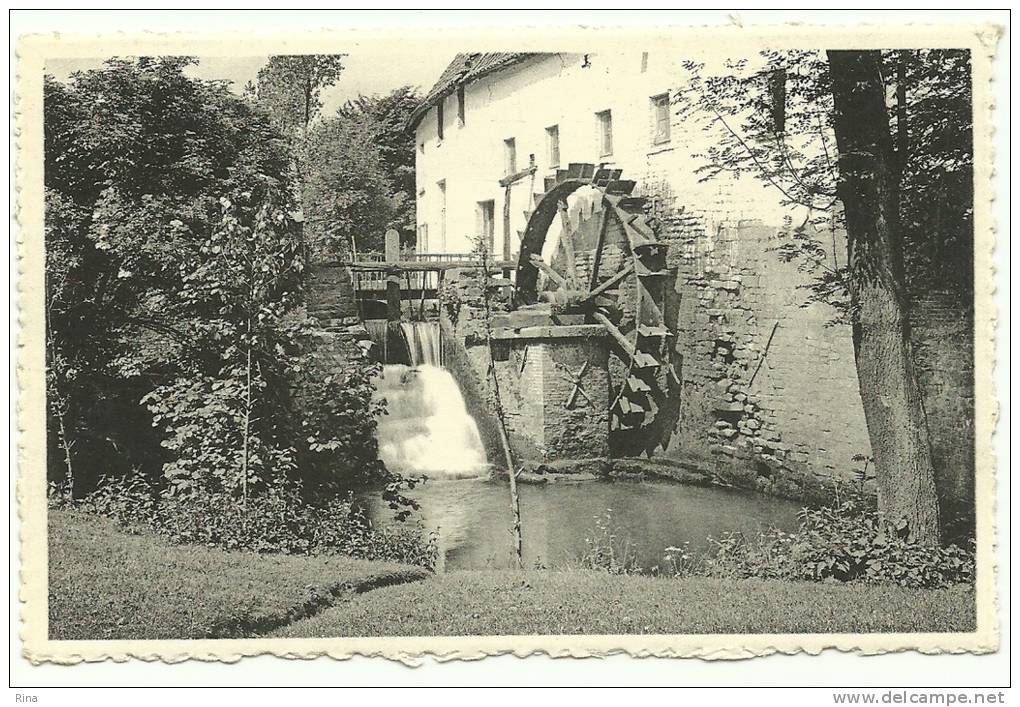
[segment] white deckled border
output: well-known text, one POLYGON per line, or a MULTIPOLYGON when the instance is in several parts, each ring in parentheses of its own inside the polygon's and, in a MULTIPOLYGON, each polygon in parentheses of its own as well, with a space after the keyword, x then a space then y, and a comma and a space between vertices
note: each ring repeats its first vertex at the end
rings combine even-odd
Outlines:
POLYGON ((991 62, 1002 29, 994 26, 863 25, 842 27, 783 25, 771 27, 710 27, 681 29, 525 28, 471 30, 442 28, 427 31, 344 31, 289 33, 38 35, 19 38, 16 103, 20 337, 18 363, 19 476, 21 637, 24 655, 33 663, 140 659, 179 662, 188 659, 233 662, 247 656, 270 654, 286 658, 380 656, 414 666, 428 654, 439 660, 475 659, 498 654, 588 657, 625 653, 633 656, 687 657, 737 659, 780 653, 818 653, 827 648, 871 654, 910 650, 926 653, 994 652, 999 644, 995 557, 995 462, 991 443, 998 409, 993 380, 995 327, 992 202, 991 62), (50 641, 47 634, 47 598, 48 594, 45 454, 43 172, 42 88, 45 59, 170 54, 213 56, 352 52, 399 43, 402 52, 501 50, 604 52, 640 46, 654 52, 681 46, 690 54, 748 55, 765 48, 968 48, 972 51, 975 185, 975 398, 977 533, 977 629, 973 633, 899 634, 520 636, 142 641, 50 641))

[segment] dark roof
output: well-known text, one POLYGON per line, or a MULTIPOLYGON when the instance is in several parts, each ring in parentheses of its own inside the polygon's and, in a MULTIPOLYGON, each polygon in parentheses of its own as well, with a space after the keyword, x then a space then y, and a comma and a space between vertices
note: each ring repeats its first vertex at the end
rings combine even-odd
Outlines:
POLYGON ((419 105, 415 108, 408 122, 408 129, 414 129, 430 108, 455 90, 456 86, 468 83, 496 71, 521 62, 537 54, 534 53, 458 53, 447 67, 419 105))

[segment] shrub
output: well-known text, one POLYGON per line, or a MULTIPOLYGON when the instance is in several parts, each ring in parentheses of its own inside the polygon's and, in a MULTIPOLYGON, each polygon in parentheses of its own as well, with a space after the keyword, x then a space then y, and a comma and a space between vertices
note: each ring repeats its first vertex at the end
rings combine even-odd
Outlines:
POLYGON ((791 534, 775 529, 761 532, 751 540, 739 534, 731 534, 713 541, 714 550, 705 561, 705 574, 724 577, 846 582, 855 581, 871 584, 892 584, 916 588, 937 588, 959 583, 972 583, 975 575, 974 548, 928 546, 910 540, 889 527, 875 509, 858 500, 848 500, 835 506, 801 510, 799 529, 791 534))
POLYGON ((185 496, 166 493, 158 496, 141 478, 116 478, 103 481, 97 490, 81 501, 75 502, 55 488, 50 501, 55 506, 74 505, 82 510, 109 517, 131 533, 148 527, 175 543, 201 545, 229 550, 297 555, 342 555, 361 559, 400 562, 434 569, 438 554, 436 538, 425 530, 420 522, 407 522, 399 527, 375 528, 351 497, 336 497, 318 504, 307 503, 296 485, 271 487, 265 492, 249 498, 246 507, 226 494, 185 496))

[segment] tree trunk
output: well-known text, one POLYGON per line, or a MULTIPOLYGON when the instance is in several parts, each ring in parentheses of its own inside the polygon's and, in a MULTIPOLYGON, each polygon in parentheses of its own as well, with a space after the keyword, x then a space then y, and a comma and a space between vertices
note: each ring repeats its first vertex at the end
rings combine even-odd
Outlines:
POLYGON ((514 560, 518 569, 524 569, 523 552, 523 535, 520 508, 520 501, 517 480, 518 471, 515 464, 506 426, 505 413, 501 399, 500 388, 495 368, 494 350, 491 327, 491 316, 488 285, 490 277, 488 264, 489 254, 486 243, 482 242, 480 248, 482 260, 482 298, 484 307, 486 340, 489 357, 489 371, 492 379, 495 408, 501 443, 504 453, 509 482, 512 520, 512 535, 514 560))
POLYGON ((919 541, 933 544, 939 542, 939 517, 927 422, 913 368, 901 237, 896 206, 898 185, 881 71, 881 54, 877 51, 828 51, 835 111, 834 128, 839 154, 840 180, 837 191, 844 207, 847 231, 854 346, 859 385, 876 468, 879 506, 887 521, 919 541))
POLYGON ((72 461, 72 450, 74 443, 69 436, 66 423, 66 417, 68 408, 67 397, 60 392, 58 382, 62 374, 56 370, 57 364, 57 351, 55 339, 50 328, 50 313, 47 305, 46 316, 47 376, 47 384, 48 412, 56 418, 58 425, 59 445, 64 453, 65 473, 65 479, 68 497, 73 500, 75 489, 75 478, 72 461))
POLYGON ((250 444, 250 437, 252 402, 252 378, 251 374, 252 364, 251 335, 252 324, 250 317, 247 322, 246 339, 246 367, 245 400, 242 447, 241 472, 242 509, 246 516, 248 501, 248 487, 250 444))

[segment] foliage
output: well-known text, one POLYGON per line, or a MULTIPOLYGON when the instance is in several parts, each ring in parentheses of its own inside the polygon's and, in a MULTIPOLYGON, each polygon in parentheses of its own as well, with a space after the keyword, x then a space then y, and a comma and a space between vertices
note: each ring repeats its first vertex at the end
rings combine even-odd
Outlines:
POLYGON ((870 584, 891 584, 915 588, 936 588, 975 581, 975 551, 957 546, 935 547, 909 540, 905 534, 887 526, 876 510, 858 500, 850 499, 835 506, 801 510, 799 529, 791 533, 773 529, 760 532, 756 537, 749 539, 739 534, 731 534, 714 541, 715 550, 706 560, 706 573, 713 576, 742 578, 753 577, 764 579, 856 582, 870 584))
POLYGON ((196 544, 224 550, 293 555, 341 555, 362 559, 400 562, 433 569, 437 559, 436 537, 425 531, 420 522, 381 528, 374 527, 360 508, 348 496, 333 496, 310 504, 298 484, 275 484, 251 498, 246 509, 224 494, 198 494, 190 496, 167 493, 158 496, 142 478, 129 476, 104 479, 93 493, 76 502, 61 494, 58 486, 51 487, 51 507, 71 508, 110 518, 132 534, 156 532, 176 544, 196 544))
POLYGON ((288 214, 286 193, 269 180, 262 194, 244 192, 221 197, 222 218, 189 261, 176 295, 191 322, 193 354, 182 359, 181 374, 147 394, 142 400, 152 415, 153 424, 165 431, 164 447, 171 453, 163 471, 174 493, 221 493, 244 498, 269 484, 273 478, 292 474, 295 467, 292 433, 288 425, 288 367, 295 365, 296 347, 281 319, 297 302, 298 278, 303 267, 299 254, 300 243, 288 214))
POLYGON ((350 256, 353 250, 382 250, 384 232, 390 228, 398 229, 405 245, 414 245, 415 145, 406 130, 408 119, 420 99, 416 89, 405 85, 385 95, 361 95, 344 103, 334 114, 317 121, 322 107, 321 92, 341 78, 344 55, 305 55, 297 56, 273 56, 259 72, 257 83, 245 89, 265 111, 283 134, 293 139, 295 164, 305 222, 305 237, 312 260, 329 260, 350 256))
POLYGON ((909 287, 915 288, 955 289, 971 301, 973 289, 973 156, 972 84, 970 51, 941 48, 886 53, 890 75, 900 64, 908 102, 906 117, 906 153, 901 174, 900 220, 904 236, 904 255, 909 287))
POLYGON ((703 560, 691 550, 689 542, 685 542, 678 546, 665 547, 664 568, 655 568, 657 572, 676 578, 694 576, 703 573, 703 560))
POLYGON ((51 422, 63 421, 65 454, 50 454, 50 478, 64 478, 71 467, 82 466, 77 491, 87 491, 96 481, 90 474, 124 472, 136 466, 156 477, 163 461, 148 416, 138 402, 151 388, 190 370, 198 359, 216 359, 216 351, 200 351, 203 318, 210 313, 177 296, 195 266, 216 256, 201 250, 222 219, 221 196, 249 192, 259 200, 273 185, 285 184, 287 159, 283 144, 265 119, 218 83, 189 80, 182 71, 194 61, 184 56, 109 61, 103 68, 74 75, 67 85, 47 79, 44 89, 47 270, 47 354, 51 422), (98 464, 75 465, 76 458, 102 461, 98 464))
POLYGON ((614 522, 611 507, 602 514, 593 516, 593 524, 585 538, 585 549, 581 554, 577 562, 580 568, 604 572, 615 575, 640 573, 642 569, 638 564, 636 547, 627 533, 614 522))
POLYGON ((384 96, 361 96, 344 104, 335 115, 318 122, 309 129, 301 151, 302 197, 306 220, 306 235, 313 258, 334 258, 350 254, 352 247, 360 251, 382 250, 384 232, 392 227, 398 231, 405 246, 414 244, 415 170, 414 143, 405 130, 410 113, 419 100, 418 93, 409 87, 401 87, 384 96))
POLYGON ((259 71, 254 89, 259 103, 265 107, 279 130, 285 135, 291 136, 300 131, 306 131, 321 109, 321 91, 337 82, 342 72, 344 55, 309 54, 305 55, 279 55, 270 57, 266 65, 259 71))
POLYGON ((402 86, 384 95, 359 96, 355 99, 346 102, 337 112, 340 117, 351 120, 365 121, 370 120, 376 127, 374 144, 377 149, 395 195, 400 195, 399 207, 387 227, 396 229, 403 235, 402 242, 406 245, 413 245, 415 232, 415 145, 407 129, 411 115, 421 101, 421 96, 415 87, 402 86))
POLYGON ((389 471, 378 457, 377 418, 385 412, 385 401, 374 397, 374 379, 380 372, 380 364, 371 362, 366 352, 350 341, 325 339, 305 328, 302 348, 304 352, 294 378, 294 404, 297 409, 303 443, 298 463, 302 485, 314 498, 339 495, 370 485, 382 487, 382 498, 395 513, 397 520, 405 520, 419 504, 402 493, 420 483, 417 478, 405 478, 389 471))
POLYGON ((300 153, 302 168, 302 198, 306 221, 306 235, 313 259, 328 259, 351 253, 352 245, 359 251, 381 250, 385 232, 406 197, 394 192, 382 158, 375 144, 378 129, 369 121, 348 119, 338 116, 322 120, 311 127, 300 153))
MULTIPOLYGON (((716 73, 702 63, 686 62, 687 80, 676 94, 677 112, 712 136, 712 144, 701 156, 700 178, 707 181, 723 174, 751 176, 774 190, 791 213, 780 235, 779 255, 785 260, 798 260, 801 268, 816 275, 818 281, 807 285, 807 302, 827 302, 836 306, 836 320, 847 321, 847 260, 836 251, 837 235, 843 228, 842 213, 837 207, 838 162, 832 129, 833 111, 829 66, 823 52, 812 50, 767 50, 756 60, 729 61, 716 73)), ((883 75, 891 95, 902 84, 907 108, 897 157, 900 173, 900 217, 909 287, 955 287, 966 293, 971 291, 972 225, 972 136, 970 59, 967 50, 936 50, 885 51, 883 75)), ((898 111, 891 111, 890 130, 900 134, 898 111)))
MULTIPOLYGON (((189 57, 109 61, 102 69, 76 74, 68 84, 45 81, 47 386, 50 477, 78 499, 93 491, 99 477, 131 477, 131 484, 147 483, 154 504, 166 510, 175 504, 204 503, 226 521, 255 526, 273 493, 300 487, 304 504, 321 505, 361 484, 382 483, 392 504, 406 510, 402 480, 386 471, 377 460, 369 379, 375 369, 362 357, 333 357, 338 373, 321 375, 332 365, 321 353, 312 321, 302 313, 303 244, 294 218, 294 187, 288 144, 258 107, 231 94, 222 83, 197 81, 184 75, 189 57), (314 386, 309 370, 327 382, 314 386)), ((148 518, 131 485, 122 489, 125 504, 148 518)), ((264 540, 286 550, 281 538, 264 540)), ((287 504, 298 498, 288 490, 287 504)))

